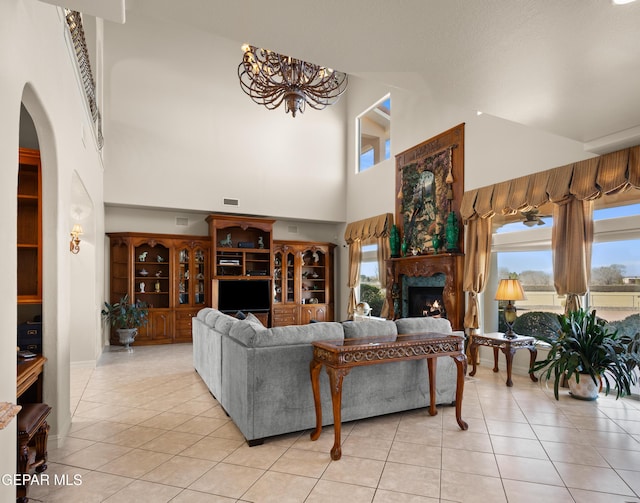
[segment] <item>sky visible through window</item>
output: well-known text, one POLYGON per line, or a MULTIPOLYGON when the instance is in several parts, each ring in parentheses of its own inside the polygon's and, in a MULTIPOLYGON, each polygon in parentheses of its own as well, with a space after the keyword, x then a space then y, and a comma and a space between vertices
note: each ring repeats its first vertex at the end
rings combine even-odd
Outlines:
MULTIPOLYGON (((626 240, 624 241, 615 241, 594 243, 592 257, 592 268, 604 267, 613 264, 622 264, 625 268, 624 277, 640 276, 640 253, 636 252, 640 249, 640 240, 626 240)), ((532 270, 541 271, 552 274, 552 259, 551 250, 546 251, 501 253, 499 267, 507 269, 511 272, 520 273, 524 270, 532 270)), ((594 210, 594 220, 599 220, 640 215, 640 204, 594 210)), ((501 227, 500 232, 524 231, 523 223, 517 222, 501 227)), ((543 219, 548 227, 552 224, 552 218, 543 219)))
MULTIPOLYGON (((378 276, 378 264, 375 259, 372 261, 363 261, 361 264, 361 270, 360 272, 361 276, 375 277, 376 279, 378 276)), ((375 253, 377 249, 377 245, 363 245, 362 248, 362 253, 365 254, 375 253)))

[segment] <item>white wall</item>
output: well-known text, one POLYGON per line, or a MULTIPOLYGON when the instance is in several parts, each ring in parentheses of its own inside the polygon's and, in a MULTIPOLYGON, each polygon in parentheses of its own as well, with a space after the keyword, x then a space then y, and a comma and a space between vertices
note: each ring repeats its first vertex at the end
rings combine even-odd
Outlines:
MULTIPOLYGON (((75 171, 83 183, 95 207, 93 232, 97 235, 103 234, 101 165, 90 135, 84 145, 81 130, 91 128, 79 97, 80 92, 64 37, 64 24, 57 8, 32 0, 4 0, 0 5, 0 46, 5 48, 0 54, 2 73, 0 84, 0 203, 3 217, 0 221, 0 235, 5 236, 0 242, 0 275, 7 287, 0 290, 0 401, 16 402, 16 360, 14 352, 16 345, 16 201, 20 104, 22 100, 33 119, 40 143, 43 173, 44 281, 43 324, 44 350, 49 360, 45 366, 44 399, 54 408, 48 420, 52 428, 50 440, 54 446, 58 436, 66 431, 70 422, 69 402, 70 320, 73 315, 70 294, 71 255, 68 250, 72 176, 75 171)), ((8 427, 0 431, 0 452, 7 454, 0 457, 0 473, 15 473, 15 465, 15 424, 14 420, 8 427)), ((101 249, 96 249, 92 277, 103 276, 104 257, 101 249)), ((0 485, 0 501, 11 501, 15 496, 15 487, 0 485)), ((94 284, 91 288, 95 299, 97 288, 94 284)), ((97 312, 99 305, 95 301, 92 307, 97 312)))
MULTIPOLYGON (((107 206, 105 213, 105 226, 106 232, 143 232, 169 234, 180 234, 208 236, 208 225, 205 219, 211 212, 198 212, 181 210, 159 209, 154 209, 131 207, 107 206), (177 225, 178 218, 182 222, 187 219, 187 225, 177 225)), ((337 243, 340 236, 338 232, 340 227, 336 224, 290 219, 276 219, 273 228, 273 238, 279 240, 320 241, 337 243)))
POLYGON ((281 107, 273 111, 256 104, 241 91, 236 69, 242 58, 241 42, 224 39, 182 24, 179 16, 166 25, 163 21, 145 19, 137 11, 130 11, 125 25, 105 23, 106 134, 105 199, 108 203, 212 212, 226 212, 330 222, 343 222, 345 205, 345 124, 345 105, 341 102, 322 111, 309 108, 295 119, 281 107), (223 198, 238 198, 239 207, 223 206, 223 198))
MULTIPOLYGON (((80 236, 80 252, 71 257, 71 263, 70 278, 72 315, 70 321, 70 359, 73 365, 93 367, 102 350, 101 337, 101 319, 94 306, 101 303, 102 295, 102 290, 100 281, 103 264, 96 264, 96 243, 102 244, 102 239, 97 240, 96 231, 96 212, 91 198, 78 173, 73 172, 71 182, 71 209, 67 225, 67 229, 72 229, 74 224, 81 224, 84 233, 80 236)), ((98 215, 103 215, 101 210, 98 215)))

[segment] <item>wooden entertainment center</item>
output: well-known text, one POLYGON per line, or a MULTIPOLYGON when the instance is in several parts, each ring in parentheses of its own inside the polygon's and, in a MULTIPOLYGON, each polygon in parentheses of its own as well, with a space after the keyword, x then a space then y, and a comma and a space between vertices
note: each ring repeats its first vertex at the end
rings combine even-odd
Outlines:
POLYGON ((271 290, 273 275, 272 252, 273 248, 272 227, 275 220, 239 217, 224 215, 210 215, 205 219, 209 225, 209 233, 211 240, 213 266, 212 283, 212 307, 233 313, 233 311, 251 311, 264 325, 268 327, 271 307, 271 290), (220 297, 221 290, 228 293, 226 297, 220 297), (266 282, 265 288, 261 287, 266 282))
MULTIPOLYGON (((333 321, 333 258, 334 244, 297 241, 274 241, 272 231, 275 220, 212 214, 206 218, 209 228, 209 236, 199 236, 122 232, 107 233, 110 239, 110 303, 117 302, 126 294, 133 301, 144 301, 150 306, 148 325, 140 328, 135 344, 140 345, 191 342, 191 319, 204 307, 213 307, 232 315, 239 311, 252 312, 266 327, 308 323, 312 320, 333 321)), ((112 331, 111 344, 119 344, 118 336, 112 331)))
POLYGON ((226 312, 249 311, 258 317, 265 326, 281 326, 308 323, 312 320, 333 321, 333 258, 334 244, 298 241, 273 241, 273 220, 210 214, 207 218, 212 244, 213 269, 212 282, 212 306, 226 312), (222 298, 220 293, 225 290, 239 292, 244 290, 251 301, 244 305, 222 298), (268 281, 268 297, 261 300, 262 290, 257 285, 268 281))

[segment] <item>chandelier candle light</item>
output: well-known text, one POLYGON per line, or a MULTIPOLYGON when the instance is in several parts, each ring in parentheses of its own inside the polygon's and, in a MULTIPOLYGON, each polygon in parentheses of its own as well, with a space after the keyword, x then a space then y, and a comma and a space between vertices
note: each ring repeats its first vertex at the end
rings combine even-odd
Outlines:
POLYGON ((517 311, 513 302, 519 300, 527 300, 523 289, 518 279, 501 279, 496 293, 495 300, 509 301, 504 308, 504 318, 508 328, 504 336, 506 338, 514 338, 518 336, 513 330, 513 325, 517 318, 517 311))
POLYGON ((284 101, 286 113, 291 112, 294 118, 297 112, 303 113, 306 105, 319 110, 336 103, 341 95, 346 91, 348 81, 347 74, 263 49, 246 44, 242 46, 244 54, 238 70, 241 88, 253 101, 271 110, 278 108, 284 101))

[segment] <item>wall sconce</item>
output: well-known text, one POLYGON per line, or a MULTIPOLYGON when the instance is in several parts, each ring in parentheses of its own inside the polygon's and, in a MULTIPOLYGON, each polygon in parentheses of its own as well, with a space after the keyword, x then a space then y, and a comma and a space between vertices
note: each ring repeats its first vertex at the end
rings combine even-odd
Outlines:
POLYGON ((80 240, 79 236, 83 234, 82 228, 80 224, 74 224, 74 225, 70 234, 71 235, 70 248, 71 253, 76 254, 80 251, 80 246, 79 248, 80 240))
POLYGON ((504 318, 507 326, 507 330, 503 337, 508 338, 516 338, 517 336, 513 330, 513 325, 517 318, 517 313, 516 308, 513 302, 520 300, 527 300, 523 289, 518 279, 501 279, 496 293, 495 300, 507 301, 507 304, 504 308, 504 318))

